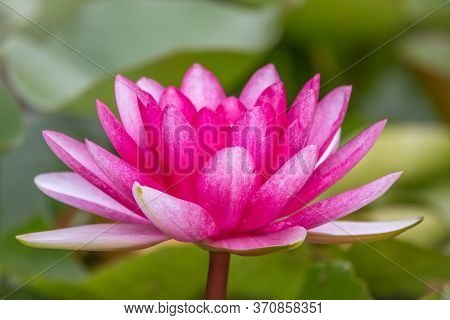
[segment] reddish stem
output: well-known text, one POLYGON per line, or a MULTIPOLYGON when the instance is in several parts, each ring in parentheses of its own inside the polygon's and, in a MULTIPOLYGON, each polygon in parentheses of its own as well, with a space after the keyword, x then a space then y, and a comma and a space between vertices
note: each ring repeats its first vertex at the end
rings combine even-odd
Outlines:
POLYGON ((226 299, 227 289, 227 285, 229 269, 230 258, 230 254, 225 252, 215 252, 209 251, 209 266, 207 282, 205 294, 205 299, 210 300, 222 300, 226 299))

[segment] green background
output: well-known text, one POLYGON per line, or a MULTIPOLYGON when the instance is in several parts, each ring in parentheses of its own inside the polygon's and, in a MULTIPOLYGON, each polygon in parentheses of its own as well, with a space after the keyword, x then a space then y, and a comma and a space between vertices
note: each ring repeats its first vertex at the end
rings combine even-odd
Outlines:
POLYGON ((208 254, 195 246, 170 243, 145 251, 118 254, 78 253, 32 249, 19 245, 13 236, 20 233, 94 222, 95 218, 47 198, 34 187, 33 178, 38 173, 65 169, 46 146, 41 135, 43 128, 61 131, 80 139, 85 137, 108 146, 95 114, 94 102, 97 97, 113 106, 113 77, 117 72, 136 80, 142 76, 155 78, 165 85, 179 84, 183 73, 191 63, 198 62, 215 72, 229 94, 236 94, 254 70, 266 63, 274 62, 284 80, 291 100, 307 79, 318 72, 322 77, 322 95, 338 85, 353 84, 353 94, 343 131, 344 141, 378 119, 389 118, 387 127, 368 157, 328 193, 334 193, 360 185, 387 173, 404 169, 402 179, 382 198, 354 215, 352 219, 377 220, 424 216, 425 222, 396 239, 372 244, 332 246, 305 245, 293 251, 260 257, 232 257, 228 297, 238 299, 440 299, 450 294, 450 29, 450 7, 445 0, 425 0, 205 1, 113 1, 3 0, 0 5, 0 297, 11 299, 185 299, 202 298, 208 254))

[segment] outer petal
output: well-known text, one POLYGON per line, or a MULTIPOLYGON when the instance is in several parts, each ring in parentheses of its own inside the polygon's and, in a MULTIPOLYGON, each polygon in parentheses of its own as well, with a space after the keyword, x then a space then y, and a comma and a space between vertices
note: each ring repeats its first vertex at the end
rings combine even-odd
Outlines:
POLYGON ((101 169, 121 192, 124 194, 132 196, 132 187, 135 180, 145 185, 153 187, 160 188, 160 186, 148 176, 111 153, 90 141, 86 140, 86 145, 92 157, 101 169))
POLYGON ((314 166, 317 160, 317 146, 308 146, 298 153, 287 162, 273 175, 266 181, 263 185, 251 198, 247 206, 244 218, 238 227, 247 230, 257 229, 270 223, 279 215, 279 211, 283 208, 293 195, 298 192, 313 172, 314 166))
POLYGON ((22 244, 33 247, 51 249, 79 250, 88 251, 112 251, 141 249, 153 246, 170 238, 151 225, 127 224, 117 224, 101 224, 87 225, 50 231, 25 234, 16 237, 22 244))
POLYGON ((402 233, 420 223, 424 219, 420 217, 421 218, 413 218, 402 220, 391 221, 373 222, 338 221, 330 223, 308 230, 307 242, 321 244, 344 243, 365 242, 383 240, 392 238, 402 233))
POLYGON ((166 234, 177 240, 187 242, 202 240, 210 236, 215 234, 217 230, 213 220, 207 212, 197 204, 179 199, 154 189, 142 186, 137 183, 133 187, 133 191, 136 201, 142 210, 155 225, 166 234))
POLYGON ((110 141, 116 150, 123 159, 132 165, 137 166, 138 162, 138 147, 136 143, 128 134, 123 127, 110 110, 105 104, 98 100, 97 101, 97 110, 100 121, 110 141))
POLYGON ((184 75, 181 86, 181 90, 190 100, 199 111, 202 107, 207 107, 212 110, 215 110, 216 108, 225 97, 225 94, 223 89, 216 77, 208 70, 199 64, 193 64, 184 75))
POLYGON ((240 101, 249 109, 253 107, 257 99, 266 88, 281 80, 273 64, 268 64, 255 72, 245 86, 241 93, 240 97, 240 101))
POLYGON ((314 144, 319 146, 319 154, 323 153, 326 147, 332 139, 337 131, 341 126, 345 115, 350 98, 351 90, 351 86, 343 86, 335 89, 326 95, 318 104, 316 114, 315 114, 308 142, 308 144, 314 144))
POLYGON ((38 175, 35 179, 35 183, 42 192, 51 197, 59 201, 85 211, 93 213, 111 220, 127 223, 136 223, 149 224, 149 221, 128 209, 112 198, 94 186, 77 174, 72 172, 58 172, 38 175))
POLYGON ((294 249, 300 246, 303 242, 307 234, 306 230, 301 227, 294 227, 277 232, 271 233, 260 233, 240 236, 236 236, 215 240, 209 239, 202 241, 199 245, 211 251, 222 252, 228 252, 239 255, 250 256, 262 255, 278 251, 294 249))
POLYGON ((248 200, 258 185, 258 178, 255 172, 253 162, 250 155, 245 149, 238 147, 226 148, 219 151, 205 164, 200 174, 198 182, 198 203, 210 213, 219 229, 223 231, 228 231, 234 229, 248 200))
POLYGON ((105 192, 112 197, 130 208, 136 207, 132 197, 128 197, 120 193, 103 172, 96 164, 84 144, 61 133, 50 131, 44 131, 43 134, 44 138, 51 149, 68 167, 105 192))
POLYGON ((190 100, 180 91, 174 87, 170 86, 163 92, 160 98, 159 103, 161 109, 164 110, 169 106, 173 106, 183 113, 186 118, 189 122, 192 122, 196 114, 196 110, 194 106, 190 100))
POLYGON ((121 119, 125 129, 137 144, 138 143, 141 132, 143 129, 143 124, 141 119, 139 110, 138 105, 138 88, 136 84, 130 80, 120 75, 117 75, 115 83, 115 91, 116 101, 120 115, 121 119))
POLYGON ((137 86, 138 84, 139 88, 150 94, 157 102, 159 101, 160 97, 164 90, 164 87, 156 81, 152 79, 143 77, 144 78, 140 78, 137 82, 137 86))
POLYGON ((303 207, 320 194, 326 190, 349 172, 367 153, 373 145, 380 134, 385 125, 386 121, 384 120, 373 125, 361 133, 350 141, 335 153, 328 157, 315 171, 303 188, 285 209, 283 209, 283 214, 286 215, 303 207))
POLYGON ((385 176, 365 185, 357 188, 331 197, 313 204, 301 210, 285 219, 273 224, 266 229, 272 231, 280 230, 297 225, 302 226, 307 229, 313 228, 341 218, 356 211, 377 199, 385 193, 401 175, 401 173, 395 173, 385 176))
POLYGON ((245 107, 236 97, 230 96, 223 100, 216 110, 217 114, 225 118, 228 122, 232 124, 238 119, 246 112, 246 108, 245 107))

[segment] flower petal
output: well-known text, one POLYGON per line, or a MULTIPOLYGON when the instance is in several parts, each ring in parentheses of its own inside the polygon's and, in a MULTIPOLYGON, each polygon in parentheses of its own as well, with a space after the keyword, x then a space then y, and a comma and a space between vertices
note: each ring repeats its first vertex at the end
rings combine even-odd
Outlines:
POLYGON ((138 94, 137 92, 138 88, 136 84, 130 80, 118 74, 115 81, 115 93, 116 101, 119 112, 124 128, 136 143, 139 143, 140 135, 143 129, 143 125, 139 110, 138 103, 138 94))
POLYGON ((128 197, 120 193, 109 179, 97 165, 92 158, 85 145, 82 143, 64 134, 52 131, 44 131, 43 134, 44 138, 52 151, 71 169, 100 189, 129 208, 136 207, 132 197, 128 197))
POLYGON ((322 155, 326 147, 332 139, 337 131, 341 126, 345 115, 350 98, 351 90, 351 86, 342 86, 333 90, 320 100, 314 118, 308 142, 308 144, 314 144, 319 146, 319 154, 322 155))
POLYGON ((159 101, 160 97, 164 90, 164 87, 156 81, 152 79, 148 78, 142 77, 137 82, 138 87, 151 95, 157 103, 159 101))
POLYGON ((181 90, 190 100, 199 111, 202 107, 207 107, 214 111, 216 108, 225 97, 224 91, 214 74, 199 64, 193 64, 184 75, 181 86, 181 90))
POLYGON ((228 120, 228 122, 232 124, 246 112, 246 109, 244 105, 236 97, 230 96, 223 100, 216 110, 216 113, 221 116, 228 120))
POLYGON ((189 122, 192 122, 196 114, 196 110, 194 106, 190 100, 180 91, 173 86, 169 86, 163 93, 160 98, 159 103, 160 108, 164 111, 166 109, 170 106, 174 106, 180 111, 181 111, 189 122))
POLYGON ((198 244, 210 251, 223 252, 228 252, 239 255, 250 256, 262 255, 278 251, 295 249, 301 245, 308 234, 305 229, 301 227, 293 227, 278 232, 270 233, 259 233, 250 235, 234 236, 217 240, 209 239, 205 240, 198 244))
POLYGON ((423 221, 423 218, 410 218, 410 219, 390 221, 373 222, 339 221, 328 223, 312 229, 308 230, 307 242, 322 244, 345 243, 363 242, 383 240, 395 237, 423 221))
POLYGON ((82 210, 93 213, 111 220, 127 223, 140 223, 147 224, 151 222, 128 209, 80 176, 72 172, 58 172, 54 173, 41 174, 35 177, 35 183, 42 192, 51 197, 59 201, 82 210))
POLYGON ((183 200, 151 188, 142 186, 135 182, 133 189, 133 193, 136 201, 142 210, 151 221, 155 225, 166 234, 177 240, 185 242, 199 241, 208 237, 216 233, 216 227, 212 218, 203 208, 194 203, 183 200))
POLYGON ((91 251, 112 251, 142 249, 153 246, 169 239, 169 237, 160 232, 157 228, 151 225, 129 224, 122 224, 117 223, 113 224, 101 224, 87 225, 49 231, 32 233, 17 236, 18 241, 25 245, 33 247, 49 249, 57 249, 91 251))
POLYGON ((197 187, 198 193, 198 203, 210 213, 214 220, 219 230, 224 231, 232 230, 236 225, 245 206, 249 198, 255 190, 258 185, 258 177, 255 172, 253 162, 249 153, 244 149, 239 147, 221 149, 206 163, 201 171, 198 181, 197 187))
POLYGON ((281 80, 273 64, 268 64, 255 72, 245 86, 241 93, 239 98, 246 108, 250 109, 254 106, 257 99, 266 88, 281 80))
POLYGON ((126 161, 132 165, 138 166, 138 147, 135 141, 131 138, 117 119, 110 110, 105 104, 98 100, 97 101, 97 112, 101 123, 110 141, 120 156, 126 161))
POLYGON ((341 134, 341 130, 340 127, 321 156, 316 165, 316 168, 321 164, 332 154, 336 152, 339 147, 340 140, 341 134))
POLYGON ((317 168, 303 188, 285 209, 283 209, 283 214, 287 215, 303 207, 320 194, 326 190, 349 172, 367 153, 373 145, 380 134, 385 125, 386 121, 384 120, 373 125, 351 140, 335 153, 331 155, 317 168))
POLYGON ((145 185, 158 188, 162 188, 146 174, 140 171, 96 144, 86 139, 86 146, 92 157, 99 167, 116 187, 119 190, 124 194, 132 196, 132 187, 134 182, 137 181, 145 185))
POLYGON ((248 230, 257 229, 270 223, 279 215, 279 211, 283 208, 293 195, 299 191, 312 173, 317 159, 317 146, 307 146, 284 164, 275 174, 271 176, 251 198, 248 204, 242 221, 239 225, 240 229, 248 230))
POLYGON ((254 106, 262 106, 265 108, 269 107, 274 110, 273 119, 267 119, 269 123, 275 123, 278 125, 285 126, 287 107, 286 94, 285 89, 283 84, 280 80, 279 82, 275 83, 264 90, 258 98, 254 106))
POLYGON ((255 164, 256 170, 260 170, 264 161, 267 149, 266 142, 268 141, 265 139, 267 127, 266 122, 266 116, 262 107, 257 107, 247 112, 240 118, 236 121, 232 128, 231 137, 231 146, 236 146, 243 147, 249 151, 255 164))
POLYGON ((400 176, 401 172, 390 174, 357 188, 331 197, 315 203, 278 222, 271 225, 265 230, 270 231, 280 230, 298 225, 308 229, 316 227, 341 218, 356 211, 379 198, 391 187, 400 176))

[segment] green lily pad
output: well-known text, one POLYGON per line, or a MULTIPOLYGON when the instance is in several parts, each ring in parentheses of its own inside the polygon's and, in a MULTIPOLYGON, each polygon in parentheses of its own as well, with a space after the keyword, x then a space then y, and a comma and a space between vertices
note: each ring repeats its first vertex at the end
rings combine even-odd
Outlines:
POLYGON ((317 264, 312 266, 307 270, 305 283, 298 298, 311 300, 336 299, 356 300, 365 299, 370 299, 371 296, 366 283, 355 275, 354 269, 351 263, 347 261, 337 261, 317 264))

